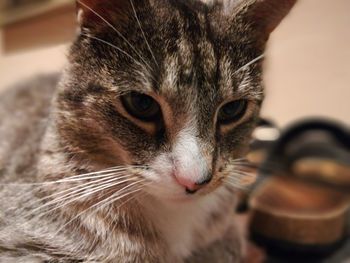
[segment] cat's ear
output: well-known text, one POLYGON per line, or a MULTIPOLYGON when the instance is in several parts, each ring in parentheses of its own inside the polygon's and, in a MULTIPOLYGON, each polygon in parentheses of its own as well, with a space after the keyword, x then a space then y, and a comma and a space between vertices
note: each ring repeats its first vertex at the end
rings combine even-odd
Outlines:
POLYGON ((255 34, 262 40, 267 40, 270 34, 279 24, 282 20, 289 12, 297 1, 298 0, 239 0, 240 2, 236 4, 233 11, 234 17, 240 20, 244 24, 252 26, 255 34))
POLYGON ((128 16, 129 10, 131 7, 130 0, 76 0, 77 12, 77 16, 78 24, 82 27, 89 27, 106 26, 113 21, 119 21, 120 23, 126 20, 128 16))

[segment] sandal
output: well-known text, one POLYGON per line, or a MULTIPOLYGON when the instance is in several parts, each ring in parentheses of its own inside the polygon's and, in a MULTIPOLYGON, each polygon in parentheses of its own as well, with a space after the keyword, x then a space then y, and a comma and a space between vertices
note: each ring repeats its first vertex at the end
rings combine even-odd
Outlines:
POLYGON ((298 258, 309 258, 307 262, 316 258, 326 256, 338 249, 345 239, 350 238, 346 233, 347 220, 346 215, 350 205, 350 134, 348 129, 337 123, 323 120, 309 120, 294 125, 285 131, 272 146, 265 160, 259 170, 258 180, 249 201, 249 205, 251 209, 251 231, 253 239, 275 254, 294 256, 298 258))

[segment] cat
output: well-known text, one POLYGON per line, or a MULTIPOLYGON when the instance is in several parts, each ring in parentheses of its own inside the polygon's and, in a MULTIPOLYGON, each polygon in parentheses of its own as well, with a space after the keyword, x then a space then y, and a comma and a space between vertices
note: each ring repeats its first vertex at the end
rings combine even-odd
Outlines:
POLYGON ((67 66, 62 73, 37 78, 5 92, 0 97, 0 262, 205 262, 240 262, 244 253, 243 239, 235 222, 234 208, 236 201, 236 190, 245 186, 240 179, 248 175, 242 169, 251 134, 257 122, 264 95, 262 80, 262 58, 269 35, 292 8, 296 0, 201 1, 197 0, 78 0, 77 7, 78 34, 69 51, 67 66))

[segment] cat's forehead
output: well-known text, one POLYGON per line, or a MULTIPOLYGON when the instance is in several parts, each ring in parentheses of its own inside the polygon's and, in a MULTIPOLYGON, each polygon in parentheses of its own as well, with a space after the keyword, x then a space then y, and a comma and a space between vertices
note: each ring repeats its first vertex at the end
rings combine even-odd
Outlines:
MULTIPOLYGON (((209 9, 194 8, 177 4, 178 5, 172 6, 172 14, 166 17, 162 16, 158 18, 160 39, 164 41, 161 49, 162 55, 160 72, 156 90, 168 96, 201 96, 201 92, 209 98, 225 99, 236 95, 238 96, 247 91, 241 89, 241 83, 250 81, 253 76, 259 77, 260 67, 256 67, 240 72, 237 71, 241 66, 253 59, 259 50, 248 46, 243 42, 250 39, 238 39, 229 32, 223 32, 224 30, 217 25, 218 17, 210 15, 209 9)), ((211 6, 218 1, 202 1, 206 5, 211 6)))

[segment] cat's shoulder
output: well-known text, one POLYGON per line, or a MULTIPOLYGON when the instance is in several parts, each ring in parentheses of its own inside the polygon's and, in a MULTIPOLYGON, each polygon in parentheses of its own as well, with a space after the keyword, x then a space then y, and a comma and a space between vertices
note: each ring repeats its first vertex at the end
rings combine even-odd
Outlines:
POLYGON ((29 157, 33 157, 37 151, 40 140, 44 133, 46 125, 51 109, 51 102, 55 92, 60 76, 59 74, 51 74, 36 77, 22 81, 20 83, 6 89, 0 93, 0 171, 4 165, 19 160, 14 166, 21 165, 23 166, 25 162, 29 163, 32 162, 29 157), (27 156, 26 161, 20 159, 18 155, 27 156))
POLYGON ((0 108, 12 106, 16 106, 17 107, 24 103, 33 102, 29 104, 35 104, 34 101, 38 102, 41 98, 43 99, 47 99, 53 95, 55 91, 60 78, 61 73, 50 73, 52 74, 39 75, 26 79, 20 81, 16 84, 6 88, 0 93, 0 108))
MULTIPOLYGON (((50 105, 58 83, 59 82, 60 74, 56 73, 54 74, 41 75, 26 79, 21 81, 14 85, 4 89, 0 94, 0 123, 3 129, 6 128, 6 129, 23 124, 23 125, 32 123, 39 119, 47 116, 50 110, 50 105)), ((1 134, 1 128, 0 130, 0 136, 1 134)))

